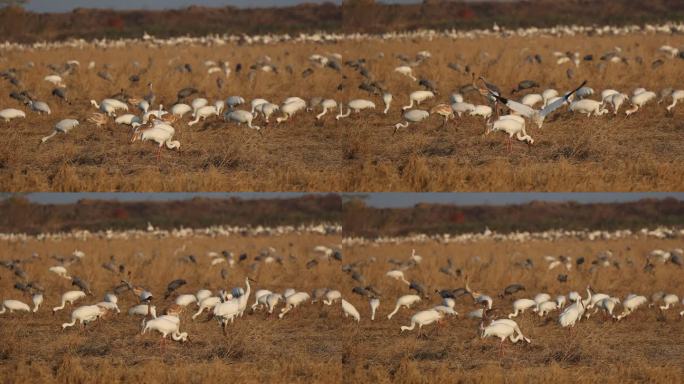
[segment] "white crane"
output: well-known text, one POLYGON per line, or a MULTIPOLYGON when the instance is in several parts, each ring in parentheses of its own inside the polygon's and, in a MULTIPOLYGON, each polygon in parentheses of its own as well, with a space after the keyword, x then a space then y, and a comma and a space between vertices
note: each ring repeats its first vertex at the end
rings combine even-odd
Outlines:
POLYGON ((521 103, 530 107, 534 107, 536 104, 541 103, 543 104, 544 100, 543 96, 539 94, 527 94, 521 99, 521 103))
POLYGON ((656 93, 651 91, 647 91, 643 90, 642 92, 637 93, 630 98, 630 100, 632 107, 626 110, 625 113, 628 116, 636 112, 640 108, 657 97, 656 93))
POLYGON ((152 318, 157 318, 156 311, 156 306, 148 304, 139 304, 130 308, 127 312, 129 316, 147 316, 148 314, 152 316, 152 318))
POLYGON ((390 319, 398 312, 401 307, 410 308, 414 304, 421 301, 421 297, 413 294, 405 295, 398 298, 396 305, 393 311, 389 314, 388 314, 387 318, 390 319))
POLYGON ((80 290, 71 290, 73 291, 68 291, 62 294, 61 298, 61 302, 60 306, 55 307, 52 309, 53 313, 61 310, 65 308, 66 304, 72 304, 76 301, 81 299, 85 297, 86 293, 80 290))
POLYGON ((43 302, 44 300, 44 296, 42 293, 38 292, 38 293, 33 294, 32 299, 33 305, 34 303, 34 307, 32 310, 33 313, 37 312, 40 306, 43 302))
POLYGON ((8 123, 13 119, 18 118, 24 118, 26 117, 25 112, 22 111, 17 109, 12 108, 8 108, 6 109, 0 110, 0 118, 4 120, 7 124, 8 123))
POLYGON ((195 111, 194 115, 195 119, 189 122, 188 123, 188 127, 198 123, 201 120, 205 120, 211 116, 218 116, 219 112, 216 107, 217 106, 212 105, 208 105, 200 108, 195 111))
POLYGON ((375 109, 375 104, 371 101, 364 99, 355 99, 350 101, 347 105, 348 109, 346 113, 343 113, 343 104, 340 103, 339 108, 339 112, 337 116, 336 115, 336 120, 340 120, 340 119, 349 117, 353 109, 354 113, 360 113, 361 110, 370 109, 375 109))
POLYGON ((136 129, 131 142, 134 142, 138 140, 143 141, 153 141, 158 144, 158 148, 156 156, 158 161, 160 158, 161 150, 164 145, 169 150, 176 149, 180 150, 180 142, 176 140, 172 140, 175 130, 172 126, 164 123, 158 122, 151 127, 143 129, 136 129))
POLYGON ((323 107, 323 111, 320 114, 316 115, 316 119, 318 120, 324 116, 328 111, 329 110, 334 110, 337 106, 337 102, 333 99, 326 99, 322 101, 320 105, 323 107))
POLYGON ((261 305, 265 305, 265 299, 268 295, 273 293, 272 291, 265 289, 260 289, 255 292, 255 301, 251 307, 252 310, 259 309, 261 305))
POLYGON ((379 298, 375 297, 372 297, 369 302, 371 309, 371 321, 373 321, 375 317, 376 312, 379 306, 380 302, 379 298))
POLYGON ((56 123, 51 134, 42 138, 41 140, 42 144, 60 132, 66 134, 80 124, 76 119, 64 119, 56 123))
POLYGON ((630 314, 639 307, 648 302, 646 297, 641 295, 629 294, 622 304, 624 309, 622 313, 616 317, 618 321, 630 314))
POLYGON ((392 94, 388 92, 384 92, 383 95, 383 100, 385 107, 383 114, 387 114, 390 108, 393 98, 392 94))
POLYGON ((29 305, 18 300, 9 299, 2 301, 2 309, 0 310, 0 314, 4 314, 8 309, 11 314, 15 311, 20 311, 31 312, 29 305))
POLYGON ((342 297, 341 293, 337 290, 330 290, 325 293, 323 303, 328 306, 332 305, 335 301, 341 299, 342 297))
POLYGON ((542 317, 555 310, 558 309, 558 304, 554 301, 544 301, 546 302, 539 303, 537 306, 536 311, 540 317, 542 317))
POLYGON ((306 102, 303 100, 298 98, 285 103, 280 107, 280 111, 285 115, 283 117, 279 117, 275 120, 278 124, 282 122, 286 121, 295 114, 300 111, 306 108, 306 102))
POLYGON ((528 299, 522 298, 524 299, 519 299, 514 301, 513 306, 513 310, 514 312, 509 314, 508 317, 509 319, 515 317, 516 317, 520 314, 524 313, 528 309, 533 308, 537 306, 537 304, 534 300, 528 299))
POLYGON ((670 112, 674 108, 678 101, 684 100, 684 90, 676 90, 672 92, 671 96, 673 100, 671 104, 666 107, 667 111, 670 112))
POLYGON ((517 140, 525 142, 529 144, 534 144, 534 139, 530 136, 529 136, 525 130, 525 125, 516 119, 511 117, 510 118, 502 117, 493 123, 490 121, 486 121, 486 134, 499 131, 508 134, 507 147, 509 151, 512 149, 512 139, 514 135, 517 140))
POLYGON ((142 121, 140 117, 136 115, 132 114, 125 114, 116 118, 115 121, 116 124, 132 125, 134 123, 141 123, 142 121))
POLYGON ((429 117, 429 112, 424 110, 415 109, 411 109, 403 113, 404 123, 399 123, 395 124, 395 128, 394 133, 395 133, 401 128, 407 128, 410 123, 417 123, 423 121, 429 117))
POLYGON ((400 326, 401 332, 405 331, 409 331, 414 329, 417 324, 418 326, 418 333, 420 336, 423 325, 429 325, 439 321, 443 318, 444 314, 441 312, 434 309, 427 310, 421 311, 415 314, 411 318, 411 322, 410 326, 400 326))
POLYGON ((607 109, 603 108, 603 103, 595 100, 587 99, 580 99, 571 103, 569 109, 570 111, 585 114, 589 117, 592 115, 599 116, 609 112, 607 109))
POLYGON ((145 334, 149 330, 155 330, 161 334, 161 342, 163 346, 166 339, 167 335, 171 334, 172 340, 182 342, 187 341, 188 337, 187 332, 179 332, 180 320, 174 316, 167 315, 161 317, 145 321, 141 334, 145 334))
POLYGON ((663 298, 664 305, 658 307, 662 310, 666 310, 670 308, 672 306, 674 306, 678 304, 679 300, 678 296, 674 294, 666 294, 663 298))
POLYGON ((285 307, 282 309, 280 314, 278 315, 281 320, 287 312, 291 311, 294 308, 307 301, 310 299, 310 295, 305 292, 298 292, 285 297, 285 307))
POLYGON ((251 113, 254 114, 257 109, 258 106, 260 105, 269 103, 266 99, 260 98, 256 98, 251 101, 251 113))
POLYGON ((386 276, 396 280, 401 281, 407 285, 410 285, 410 282, 406 280, 403 271, 399 270, 391 270, 386 273, 386 276))
POLYGON ((256 110, 257 112, 262 114, 264 117, 266 124, 267 122, 268 125, 270 116, 276 112, 279 111, 280 107, 276 104, 268 103, 265 103, 257 105, 256 110))
POLYGON ((252 125, 252 121, 254 117, 250 112, 242 110, 234 110, 232 111, 227 111, 224 115, 224 120, 231 121, 241 124, 246 123, 248 127, 256 130, 260 133, 261 127, 254 125, 252 125))
POLYGON ((49 268, 48 267, 48 271, 54 273, 60 277, 65 278, 63 279, 71 280, 72 278, 68 273, 67 269, 63 266, 59 265, 61 266, 53 266, 49 268))
POLYGON ((75 309, 74 310, 71 315, 71 323, 62 323, 62 330, 75 325, 77 321, 83 326, 103 316, 107 313, 107 309, 103 307, 96 305, 85 305, 87 306, 82 306, 75 309))
POLYGON ((412 67, 411 67, 407 65, 404 65, 397 67, 393 70, 396 72, 408 77, 414 81, 417 81, 417 78, 413 76, 412 67))
POLYGON ((456 102, 451 105, 452 110, 460 117, 465 113, 470 113, 475 107, 473 104, 465 102, 456 102))
POLYGON ((341 303, 342 309, 345 315, 345 317, 349 317, 350 316, 355 320, 358 322, 356 323, 360 322, 360 315, 357 309, 350 303, 343 299, 341 299, 341 303))
POLYGON ((518 102, 502 97, 498 93, 489 89, 485 90, 498 101, 504 104, 514 111, 525 117, 530 119, 540 128, 542 127, 545 117, 547 116, 567 102, 570 97, 587 83, 584 81, 581 85, 574 90, 565 94, 564 96, 550 103, 540 110, 537 110, 518 102))
POLYGON ((189 112, 193 111, 192 107, 186 104, 182 103, 178 103, 173 105, 170 110, 172 115, 182 118, 183 116, 189 112))
POLYGON ((491 107, 487 105, 476 105, 469 113, 470 116, 479 116, 485 119, 486 120, 490 118, 493 111, 491 107))
POLYGON ((405 110, 413 108, 414 101, 417 105, 419 105, 426 100, 434 97, 435 96, 433 92, 432 91, 420 90, 421 91, 416 91, 412 92, 409 96, 410 104, 406 106, 402 107, 402 110, 405 110))

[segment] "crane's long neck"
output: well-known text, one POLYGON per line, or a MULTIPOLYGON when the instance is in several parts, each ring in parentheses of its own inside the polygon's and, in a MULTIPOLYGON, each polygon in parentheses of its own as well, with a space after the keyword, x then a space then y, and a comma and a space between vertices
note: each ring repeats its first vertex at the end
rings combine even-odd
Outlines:
POLYGON ((245 297, 248 299, 251 292, 251 288, 248 277, 246 280, 246 288, 245 297))
POLYGON ((53 131, 50 135, 46 136, 41 139, 41 143, 42 141, 43 143, 55 136, 58 132, 57 130, 53 130, 53 131))

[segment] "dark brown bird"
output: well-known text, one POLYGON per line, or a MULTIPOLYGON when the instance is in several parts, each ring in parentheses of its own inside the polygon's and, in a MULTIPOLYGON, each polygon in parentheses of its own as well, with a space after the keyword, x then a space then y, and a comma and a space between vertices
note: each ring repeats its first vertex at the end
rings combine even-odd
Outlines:
POLYGON ((72 280, 72 285, 77 287, 84 292, 89 295, 93 295, 92 291, 90 289, 89 284, 80 278, 78 277, 73 277, 72 280))
POLYGON ((519 81, 517 88, 514 89, 510 92, 513 94, 520 91, 539 87, 539 85, 536 81, 530 80, 524 80, 520 82, 519 81))
POLYGON ((520 284, 514 283, 515 284, 508 285, 504 290, 504 295, 511 295, 516 293, 520 291, 525 291, 525 287, 524 286, 520 284))
POLYGON ((187 283, 186 280, 182 279, 175 279, 168 284, 167 287, 164 297, 164 299, 166 299, 176 290, 187 283))

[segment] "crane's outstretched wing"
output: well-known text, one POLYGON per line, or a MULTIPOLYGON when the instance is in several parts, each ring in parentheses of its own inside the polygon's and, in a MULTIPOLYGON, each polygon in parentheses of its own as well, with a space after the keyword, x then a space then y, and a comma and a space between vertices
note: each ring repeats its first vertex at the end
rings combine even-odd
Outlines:
POLYGON ((567 93, 562 97, 550 104, 543 108, 540 112, 540 116, 545 117, 557 109, 561 107, 564 103, 568 101, 569 97, 576 92, 581 88, 586 85, 587 81, 585 80, 582 84, 572 91, 567 93))
POLYGON ((530 118, 535 114, 536 110, 526 105, 500 96, 496 94, 489 93, 496 98, 496 100, 506 105, 510 109, 520 114, 525 117, 530 118))
MULTIPOLYGON (((479 80, 481 80, 485 86, 486 90, 489 93, 496 96, 500 96, 501 94, 500 89, 499 91, 498 87, 493 84, 487 82, 485 78, 483 76, 479 76, 479 80)), ((476 85, 474 80, 473 80, 473 84, 480 92, 483 96, 487 96, 483 93, 484 90, 476 85)), ((473 73, 473 79, 474 77, 475 76, 473 73)))

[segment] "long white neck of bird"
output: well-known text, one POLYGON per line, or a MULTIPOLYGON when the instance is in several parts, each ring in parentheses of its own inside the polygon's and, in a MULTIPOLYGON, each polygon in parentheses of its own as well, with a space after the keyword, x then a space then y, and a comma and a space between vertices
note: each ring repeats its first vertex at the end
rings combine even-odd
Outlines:
POLYGON ((316 115, 316 118, 319 119, 324 115, 326 114, 327 110, 327 109, 328 108, 324 107, 322 112, 320 114, 316 115))

